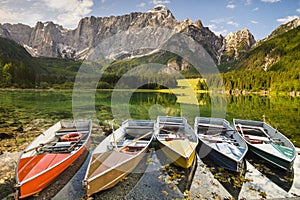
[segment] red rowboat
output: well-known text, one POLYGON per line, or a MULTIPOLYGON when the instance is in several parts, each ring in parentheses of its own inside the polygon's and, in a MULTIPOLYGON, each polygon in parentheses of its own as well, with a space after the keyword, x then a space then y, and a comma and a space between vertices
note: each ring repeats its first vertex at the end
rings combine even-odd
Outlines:
POLYGON ((44 189, 58 176, 73 163, 75 162, 80 155, 87 151, 91 132, 92 124, 91 120, 62 120, 51 127, 39 136, 30 144, 26 148, 22 153, 18 161, 16 170, 15 199, 24 198, 36 194, 44 189))

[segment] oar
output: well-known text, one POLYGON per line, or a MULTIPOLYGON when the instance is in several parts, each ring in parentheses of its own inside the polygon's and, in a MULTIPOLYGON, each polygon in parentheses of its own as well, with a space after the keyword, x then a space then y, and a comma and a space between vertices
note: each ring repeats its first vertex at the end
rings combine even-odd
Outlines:
POLYGON ((153 133, 153 131, 150 131, 145 134, 136 139, 122 147, 116 149, 117 153, 118 152, 124 148, 132 144, 145 137, 153 133))
POLYGON ((168 130, 162 128, 159 130, 166 132, 172 133, 176 134, 176 131, 168 130))
POLYGON ((28 153, 29 152, 37 149, 41 147, 54 141, 55 140, 52 140, 46 143, 40 143, 39 146, 37 146, 27 150, 24 150, 24 153, 28 153))
POLYGON ((81 141, 83 137, 83 135, 80 139, 70 146, 67 150, 69 151, 73 148, 80 142, 81 142, 81 141))

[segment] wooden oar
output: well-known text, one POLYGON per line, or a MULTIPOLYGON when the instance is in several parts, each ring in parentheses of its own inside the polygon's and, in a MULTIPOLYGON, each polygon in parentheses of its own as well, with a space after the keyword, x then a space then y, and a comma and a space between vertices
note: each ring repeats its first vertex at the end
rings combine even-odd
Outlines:
POLYGON ((153 133, 153 131, 151 131, 143 135, 129 143, 122 147, 116 149, 117 153, 118 152, 124 148, 132 144, 145 137, 153 133))
POLYGON ((67 150, 69 151, 73 148, 80 142, 81 142, 81 141, 83 137, 83 135, 80 139, 70 146, 67 150))
POLYGON ((36 149, 41 147, 54 141, 55 140, 52 140, 46 143, 40 143, 39 146, 37 146, 27 150, 24 150, 24 153, 30 152, 31 151, 36 150, 36 149))

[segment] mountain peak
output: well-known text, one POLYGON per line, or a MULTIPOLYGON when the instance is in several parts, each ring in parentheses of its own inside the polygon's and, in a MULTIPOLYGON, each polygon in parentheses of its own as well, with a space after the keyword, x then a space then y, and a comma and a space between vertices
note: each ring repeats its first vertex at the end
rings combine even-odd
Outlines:
POLYGON ((156 13, 160 13, 166 16, 166 17, 168 16, 172 16, 170 17, 174 18, 173 14, 171 12, 166 6, 162 5, 158 5, 154 7, 150 10, 147 12, 156 13))
POLYGON ((223 54, 222 61, 228 62, 236 59, 239 57, 240 53, 247 52, 256 42, 253 35, 252 36, 251 32, 246 28, 243 29, 238 31, 234 33, 230 32, 225 38, 225 54, 223 54))

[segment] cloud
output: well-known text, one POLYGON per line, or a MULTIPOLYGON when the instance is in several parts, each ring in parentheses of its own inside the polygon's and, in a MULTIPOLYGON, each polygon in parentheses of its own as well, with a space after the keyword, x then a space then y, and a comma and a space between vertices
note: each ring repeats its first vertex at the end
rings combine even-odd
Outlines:
POLYGON ((237 6, 236 5, 231 3, 229 3, 226 7, 226 8, 233 9, 237 6))
POLYGON ((299 7, 296 11, 299 13, 300 13, 300 9, 299 7))
POLYGON ((239 24, 233 21, 228 21, 227 24, 230 25, 237 27, 239 26, 239 24))
POLYGON ((171 3, 171 1, 169 0, 151 0, 150 3, 153 4, 157 5, 158 4, 164 4, 171 3))
POLYGON ((282 23, 280 24, 283 24, 287 23, 297 18, 300 18, 296 15, 292 16, 287 16, 284 18, 280 18, 275 21, 282 23))
POLYGON ((0 4, 0 23, 13 23, 11 24, 22 23, 27 24, 32 26, 36 24, 37 21, 41 21, 45 19, 44 14, 37 11, 38 9, 35 5, 28 1, 1 1, 0 4), (27 9, 29 4, 32 4, 30 8, 31 9, 27 9))
POLYGON ((252 9, 252 11, 258 11, 259 9, 259 7, 255 7, 257 8, 252 9))
POLYGON ((65 1, 59 0, 43 0, 43 1, 48 8, 49 9, 57 13, 57 16, 54 22, 62 24, 67 27, 75 27, 80 19, 84 17, 92 11, 91 8, 93 5, 93 0, 63 0, 65 1))
POLYGON ((208 26, 208 27, 211 31, 215 33, 215 35, 222 35, 224 36, 228 34, 228 30, 226 28, 225 30, 223 26, 221 27, 219 27, 215 24, 211 24, 209 25, 208 26))
POLYGON ((139 4, 135 6, 138 7, 143 7, 147 4, 143 2, 142 2, 139 4))
POLYGON ((258 24, 258 22, 253 20, 251 20, 251 23, 254 24, 258 24))
POLYGON ((252 0, 246 0, 245 3, 245 5, 249 5, 252 4, 252 0))
POLYGON ((52 21, 61 25, 67 28, 75 28, 79 20, 87 15, 92 12, 93 0, 30 0, 26 1, 4 1, 0 2, 0 23, 6 22, 13 23, 22 23, 27 24, 31 26, 35 25, 37 21, 52 21))
POLYGON ((231 17, 228 17, 224 18, 219 18, 210 20, 210 22, 217 24, 224 23, 225 23, 231 20, 233 18, 231 17))
POLYGON ((280 0, 261 0, 262 2, 269 3, 276 3, 282 1, 280 0))

